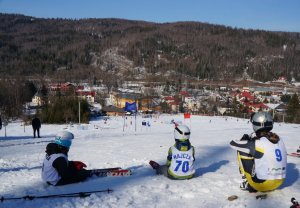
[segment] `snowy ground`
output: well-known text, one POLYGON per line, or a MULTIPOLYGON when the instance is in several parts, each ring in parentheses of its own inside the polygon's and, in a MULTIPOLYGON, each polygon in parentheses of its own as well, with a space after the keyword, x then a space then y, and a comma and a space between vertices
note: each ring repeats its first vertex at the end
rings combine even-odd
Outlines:
MULTIPOLYGON (((168 149, 174 143, 173 136, 173 125, 169 122, 172 120, 184 122, 183 115, 177 116, 165 115, 158 118, 145 118, 137 117, 137 126, 131 116, 126 120, 126 126, 123 132, 123 119, 119 117, 112 117, 106 122, 102 120, 93 121, 87 125, 75 126, 59 125, 42 125, 41 134, 42 138, 33 140, 31 126, 24 127, 21 123, 10 123, 6 129, 8 137, 4 138, 4 128, 0 132, 0 197, 18 197, 28 195, 41 195, 87 191, 100 190, 109 188, 115 190, 111 193, 98 193, 86 198, 70 198, 36 199, 32 201, 18 200, 0 202, 0 207, 61 207, 65 208, 74 207, 160 207, 203 207, 207 208, 224 207, 272 207, 285 208, 291 205, 290 198, 295 197, 300 200, 300 191, 299 172, 300 158, 288 157, 287 178, 281 189, 268 193, 268 198, 264 200, 256 200, 255 195, 239 190, 240 177, 236 160, 236 154, 229 146, 230 139, 239 139, 243 134, 252 132, 251 124, 246 120, 232 118, 192 116, 191 121, 186 119, 186 124, 192 128, 191 141, 196 151, 196 177, 190 180, 180 181, 171 180, 162 176, 156 176, 148 164, 151 159, 161 163, 165 162, 168 149), (89 168, 101 168, 118 166, 133 169, 133 176, 121 177, 91 178, 85 182, 58 187, 48 186, 41 181, 40 173, 46 145, 53 140, 56 133, 67 128, 76 135, 69 153, 69 160, 80 160, 85 162, 89 168), (234 201, 228 201, 227 197, 234 194, 240 197, 234 201), (149 121, 152 126, 146 127, 141 125, 142 120, 149 121)), ((284 139, 288 152, 294 152, 300 144, 299 136, 300 130, 300 125, 293 124, 275 123, 273 131, 279 134, 284 139)))

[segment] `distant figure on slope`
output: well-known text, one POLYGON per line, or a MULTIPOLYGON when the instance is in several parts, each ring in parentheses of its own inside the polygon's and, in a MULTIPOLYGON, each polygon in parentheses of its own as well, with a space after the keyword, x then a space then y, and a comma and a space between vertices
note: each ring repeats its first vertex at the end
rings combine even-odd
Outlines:
POLYGON ((271 115, 266 112, 258 112, 251 115, 250 121, 252 124, 254 131, 250 136, 246 134, 238 141, 231 141, 230 144, 233 149, 237 150, 237 154, 240 172, 242 175, 243 180, 239 187, 243 190, 246 190, 250 192, 255 192, 259 191, 262 192, 275 190, 283 183, 286 177, 287 155, 285 146, 281 138, 276 134, 271 132, 273 125, 273 120, 271 115))
POLYGON ((189 140, 190 136, 190 129, 185 125, 179 125, 175 127, 174 132, 175 144, 169 148, 167 159, 167 165, 160 165, 153 161, 148 162, 152 167, 152 168, 156 170, 156 173, 160 175, 164 175, 171 179, 189 179, 193 177, 195 172, 194 165, 195 158, 194 154, 195 154, 194 148, 191 144, 189 140))
POLYGON ((2 128, 2 123, 1 114, 0 117, 0 131, 2 128))
POLYGON ((54 185, 57 186, 62 185, 79 182, 84 180, 90 176, 90 171, 83 169, 87 166, 85 164, 79 161, 68 161, 68 152, 72 143, 74 136, 71 132, 64 131, 57 134, 55 138, 55 143, 49 143, 46 148, 46 155, 43 163, 42 174, 42 179, 50 185, 54 185))
POLYGON ((34 136, 35 139, 36 137, 36 131, 37 133, 38 138, 40 138, 40 134, 41 122, 39 118, 35 117, 35 119, 34 117, 32 121, 32 125, 34 136))

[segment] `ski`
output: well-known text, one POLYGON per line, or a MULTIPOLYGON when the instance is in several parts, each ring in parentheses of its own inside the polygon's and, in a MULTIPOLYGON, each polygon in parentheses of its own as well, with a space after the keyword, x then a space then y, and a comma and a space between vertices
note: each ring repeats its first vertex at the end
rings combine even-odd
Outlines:
POLYGON ((107 176, 128 176, 132 175, 132 174, 131 170, 127 169, 121 169, 119 170, 111 171, 107 172, 107 176))
POLYGON ((113 171, 123 169, 120 167, 114 167, 112 168, 105 168, 97 169, 93 169, 89 170, 93 173, 94 172, 98 172, 113 171))
POLYGON ((110 193, 114 190, 108 189, 104 190, 100 190, 84 192, 78 192, 72 193, 60 194, 46 195, 36 196, 28 195, 21 197, 0 197, 0 199, 1 203, 6 200, 16 200, 20 199, 29 200, 45 198, 55 198, 60 197, 58 198, 67 197, 79 197, 81 198, 88 197, 93 193, 99 193, 103 192, 110 193))
POLYGON ((289 156, 296 157, 300 157, 300 153, 288 153, 287 155, 289 156))
POLYGON ((93 169, 95 170, 91 170, 91 175, 95 175, 99 177, 116 176, 127 176, 132 175, 132 171, 128 169, 105 169, 107 170, 99 169, 93 169))

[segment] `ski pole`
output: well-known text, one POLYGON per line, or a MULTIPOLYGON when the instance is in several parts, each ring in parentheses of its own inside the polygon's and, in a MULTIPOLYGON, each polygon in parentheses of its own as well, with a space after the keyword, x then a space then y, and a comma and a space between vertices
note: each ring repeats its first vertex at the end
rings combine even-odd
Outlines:
POLYGON ((106 190, 93 191, 85 192, 78 192, 74 193, 58 194, 48 195, 36 196, 32 196, 28 195, 21 197, 11 197, 6 198, 2 196, 0 199, 1 203, 2 202, 6 200, 18 200, 16 199, 32 200, 38 198, 46 198, 63 197, 78 197, 82 198, 90 196, 92 193, 96 193, 105 192, 110 193, 114 190, 108 189, 106 190))

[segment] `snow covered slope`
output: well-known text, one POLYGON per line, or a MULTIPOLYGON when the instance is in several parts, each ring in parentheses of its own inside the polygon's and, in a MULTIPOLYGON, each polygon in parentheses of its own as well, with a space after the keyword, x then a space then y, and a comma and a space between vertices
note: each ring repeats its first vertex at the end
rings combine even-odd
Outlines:
MULTIPOLYGON (((109 188, 115 190, 111 193, 98 193, 86 198, 70 198, 36 199, 31 201, 19 200, 5 201, 0 203, 0 207, 61 207, 65 208, 74 207, 150 207, 202 207, 206 208, 225 207, 274 207, 283 208, 290 207, 291 196, 300 199, 300 189, 299 174, 300 158, 288 157, 287 176, 286 181, 280 189, 268 194, 268 198, 264 200, 255 200, 255 194, 244 192, 239 189, 240 176, 238 170, 235 151, 228 146, 231 139, 239 139, 243 134, 252 132, 251 124, 246 120, 234 118, 192 116, 190 120, 184 121, 183 116, 162 115, 158 118, 144 118, 138 117, 135 125, 134 117, 128 117, 125 121, 125 126, 123 131, 124 120, 120 117, 112 117, 106 121, 102 120, 93 121, 86 125, 42 125, 40 139, 33 139, 31 126, 24 127, 20 122, 10 123, 7 127, 7 138, 4 137, 4 128, 0 132, 0 196, 9 197, 31 195, 41 195, 100 190, 109 188), (121 177, 91 178, 85 182, 58 187, 48 186, 41 181, 41 167, 45 152, 46 145, 53 140, 56 133, 64 129, 68 129, 74 133, 75 137, 69 155, 69 160, 80 160, 86 163, 89 168, 102 168, 118 166, 133 169, 133 176, 121 177), (174 144, 172 118, 176 121, 185 123, 191 127, 191 143, 195 146, 196 154, 196 177, 190 180, 180 181, 171 180, 162 176, 156 176, 147 162, 151 159, 165 164, 168 148, 174 144), (227 197, 234 194, 240 197, 234 201, 228 201, 227 197), (143 120, 150 122, 150 127, 141 126, 143 120)), ((300 144, 299 134, 300 130, 300 125, 293 124, 275 123, 273 131, 277 133, 284 139, 288 152, 294 152, 300 144)))

